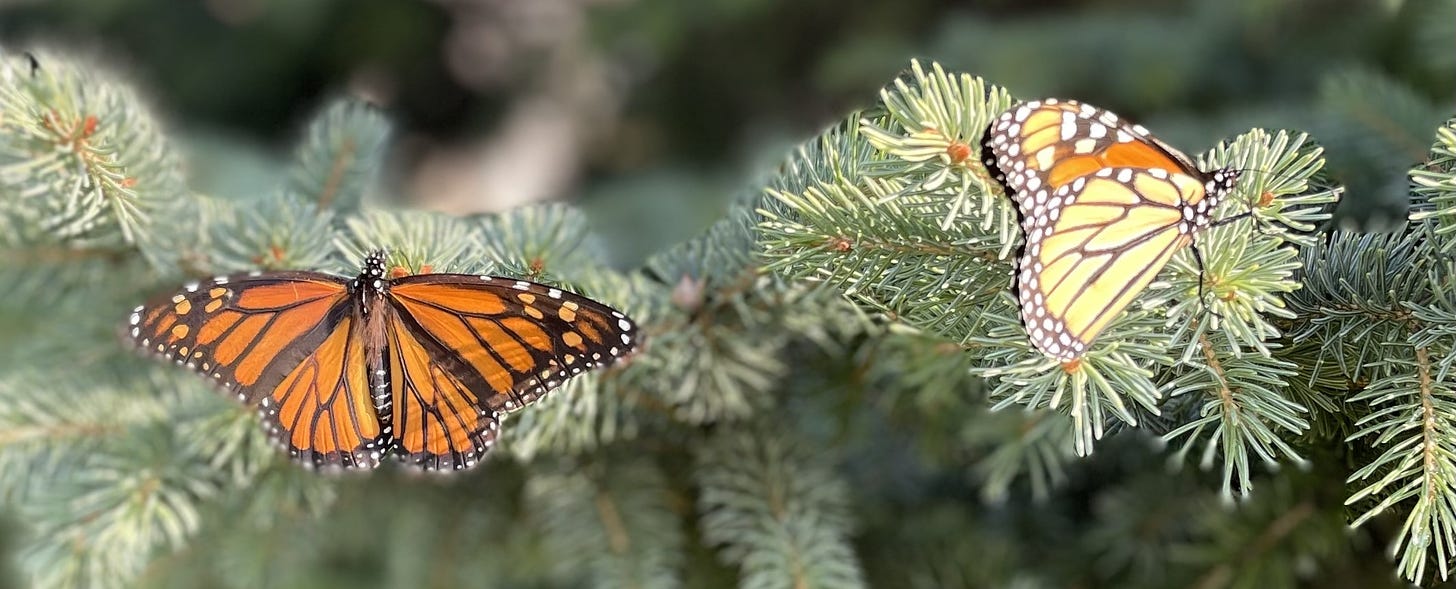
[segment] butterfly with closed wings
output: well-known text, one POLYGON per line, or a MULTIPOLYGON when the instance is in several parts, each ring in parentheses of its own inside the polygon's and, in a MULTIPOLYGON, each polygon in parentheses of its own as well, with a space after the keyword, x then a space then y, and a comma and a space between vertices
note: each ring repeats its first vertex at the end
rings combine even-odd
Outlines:
POLYGON ((983 136, 983 164, 1015 202, 1024 236, 1016 277, 1020 316, 1034 347, 1048 356, 1068 363, 1078 360, 1107 325, 1142 292, 1180 248, 1190 246, 1201 268, 1202 261, 1193 239, 1200 230, 1247 215, 1213 221, 1213 210, 1233 191, 1240 174, 1230 167, 1203 173, 1188 156, 1113 113, 1081 102, 1050 99, 1026 102, 999 115, 983 136))
POLYGON ((511 278, 458 274, 386 275, 386 255, 380 250, 366 256, 359 276, 351 278, 316 272, 293 271, 224 276, 191 285, 135 308, 126 331, 139 347, 206 374, 244 403, 259 408, 267 433, 304 466, 372 469, 391 454, 423 470, 461 470, 475 465, 496 440, 500 417, 533 401, 568 378, 631 353, 637 344, 635 324, 621 313, 598 302, 552 287, 511 278))

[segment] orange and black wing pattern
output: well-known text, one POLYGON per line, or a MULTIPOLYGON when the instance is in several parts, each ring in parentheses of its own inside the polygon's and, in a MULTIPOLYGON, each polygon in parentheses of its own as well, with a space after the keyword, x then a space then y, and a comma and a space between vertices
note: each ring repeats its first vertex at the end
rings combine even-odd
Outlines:
POLYGON ((425 470, 459 470, 475 466, 495 441, 503 415, 530 403, 568 378, 632 352, 636 345, 636 326, 623 314, 592 300, 552 287, 508 278, 436 273, 386 280, 384 251, 366 256, 360 276, 352 280, 313 272, 283 272, 214 278, 135 308, 128 326, 130 338, 140 347, 206 374, 246 404, 259 408, 269 435, 303 465, 314 467, 373 468, 390 454, 425 470))
POLYGON ((270 436, 305 466, 374 466, 387 438, 374 411, 364 366, 364 344, 346 283, 340 278, 312 272, 282 272, 222 277, 186 285, 178 293, 158 298, 133 310, 128 327, 130 339, 141 348, 206 375, 247 405, 258 407, 270 436))
POLYGON ((982 158, 986 168, 1006 187, 1025 215, 1029 204, 1039 197, 1043 198, 1075 179, 1103 169, 1117 167, 1154 168, 1198 176, 1198 169, 1187 156, 1157 139, 1140 125, 1133 124, 1108 111, 1076 101, 1049 98, 1024 103, 1003 113, 991 124, 983 138, 982 158))
POLYGON ((391 387, 395 392, 390 419, 399 452, 407 462, 428 469, 457 469, 471 467, 495 440, 499 416, 529 404, 570 377, 629 354, 636 346, 636 326, 623 314, 593 300, 549 286, 508 278, 453 274, 426 274, 393 280, 388 291, 392 315, 387 328, 391 387))

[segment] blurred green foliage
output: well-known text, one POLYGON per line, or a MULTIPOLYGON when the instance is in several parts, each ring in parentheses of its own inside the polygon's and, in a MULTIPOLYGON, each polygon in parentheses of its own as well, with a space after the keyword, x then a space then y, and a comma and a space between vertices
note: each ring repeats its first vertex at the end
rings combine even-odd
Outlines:
MULTIPOLYGON (((950 69, 980 74, 1022 96, 1071 96, 1137 119, 1191 153, 1253 126, 1292 127, 1316 133, 1328 151, 1333 174, 1350 188, 1338 222, 1387 228, 1404 214, 1404 171, 1423 156, 1433 128, 1456 103, 1455 4, 1449 0, 1248 0, 960 2, 945 0, 870 1, 648 0, 605 2, 542 0, 533 13, 501 0, 448 2, 233 0, 179 3, 162 0, 59 1, 0 5, 0 39, 38 40, 91 50, 133 74, 186 137, 231 148, 194 165, 211 169, 290 142, 322 99, 360 77, 386 81, 390 110, 406 139, 450 143, 492 132, 510 101, 553 74, 552 55, 542 41, 512 41, 499 32, 521 19, 524 29, 558 27, 574 50, 591 56, 606 68, 624 105, 592 140, 583 140, 584 174, 578 187, 562 195, 617 200, 624 189, 640 195, 644 203, 690 197, 704 213, 686 213, 680 205, 628 205, 645 223, 634 235, 608 236, 625 244, 629 263, 682 237, 682 226, 660 220, 685 219, 704 227, 750 165, 773 161, 785 148, 858 106, 912 57, 935 59, 950 69), (466 85, 447 60, 470 31, 461 15, 505 21, 473 38, 480 45, 499 45, 488 82, 466 85), (1408 108, 1393 110, 1343 91, 1352 86, 1374 86, 1408 108)), ((232 190, 259 190, 260 182, 232 182, 232 190)), ((406 141, 401 158, 416 156, 406 141)))

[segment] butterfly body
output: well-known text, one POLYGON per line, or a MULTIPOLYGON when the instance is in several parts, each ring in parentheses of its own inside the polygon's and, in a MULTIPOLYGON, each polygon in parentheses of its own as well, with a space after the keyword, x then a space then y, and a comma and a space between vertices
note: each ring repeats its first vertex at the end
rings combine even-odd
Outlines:
POLYGON ((458 274, 425 274, 389 279, 382 251, 366 257, 359 275, 351 279, 317 272, 278 272, 219 277, 137 307, 130 318, 129 335, 136 345, 208 375, 244 403, 258 408, 270 436, 305 466, 372 468, 392 454, 426 471, 473 467, 494 443, 502 416, 531 402, 570 377, 632 352, 636 327, 622 314, 597 302, 553 287, 507 278, 458 274))
POLYGON ((1231 193, 1240 174, 1230 168, 1204 173, 1184 154, 1109 111, 1073 101, 1050 99, 1028 102, 1005 112, 991 124, 983 139, 983 164, 1014 200, 1024 236, 1016 277, 1020 316, 1034 347, 1050 357, 1071 362, 1084 354, 1093 340, 1153 279, 1179 249, 1193 244, 1197 232, 1213 224, 1215 207, 1231 193))

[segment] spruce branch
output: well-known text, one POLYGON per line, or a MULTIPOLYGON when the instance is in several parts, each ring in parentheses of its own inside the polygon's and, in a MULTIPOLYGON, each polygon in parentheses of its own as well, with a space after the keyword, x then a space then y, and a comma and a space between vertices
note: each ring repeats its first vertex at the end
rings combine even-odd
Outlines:
POLYGON ((549 282, 583 277, 605 266, 603 247, 590 230, 585 216, 576 209, 559 204, 518 208, 501 214, 479 217, 476 237, 483 252, 502 272, 531 280, 549 282))
POLYGON ((982 311, 988 327, 985 334, 972 336, 969 343, 986 348, 973 373, 992 379, 994 385, 989 396, 996 400, 995 409, 1018 405, 1030 408, 1066 409, 1071 418, 1073 445, 1078 455, 1090 454, 1095 441, 1103 436, 1112 418, 1135 426, 1139 421, 1125 398, 1155 415, 1161 394, 1153 380, 1154 372, 1142 367, 1167 364, 1167 335, 1159 332, 1162 322, 1146 311, 1133 311, 1111 324, 1099 342, 1104 344, 1091 349, 1074 365, 1068 367, 1030 347, 1018 314, 1019 305, 1006 293, 1000 293, 997 306, 982 311))
POLYGON ((205 409, 178 424, 177 429, 182 439, 191 441, 189 451, 193 455, 205 457, 209 466, 222 475, 229 484, 240 487, 251 486, 267 469, 279 467, 279 454, 275 446, 271 444, 258 424, 255 410, 241 406, 217 395, 209 395, 205 409))
MULTIPOLYGON (((1200 268, 1188 250, 1178 252, 1169 281, 1149 289, 1133 307, 1110 325, 1091 352, 1074 365, 1063 366, 1030 349, 1014 303, 1004 297, 1011 265, 1005 261, 1019 234, 1007 201, 980 166, 977 151, 985 124, 1011 104, 1008 94, 970 76, 951 76, 936 66, 929 72, 912 63, 912 74, 882 93, 883 116, 865 117, 858 134, 834 133, 837 142, 867 141, 879 151, 858 164, 838 167, 861 173, 814 185, 784 180, 775 186, 806 186, 798 193, 770 188, 761 212, 760 241, 773 269, 791 276, 833 284, 861 304, 918 328, 968 345, 979 361, 975 371, 995 381, 991 397, 1030 407, 1065 407, 1071 417, 1076 451, 1088 453, 1111 419, 1135 425, 1133 404, 1156 415, 1160 396, 1155 370, 1178 361, 1201 361, 1196 344, 1211 329, 1223 334, 1213 341, 1229 343, 1217 356, 1233 358, 1252 352, 1267 357, 1279 333, 1272 320, 1290 317, 1281 297, 1299 287, 1291 277, 1298 268, 1296 245, 1313 242, 1306 233, 1320 224, 1338 193, 1319 174, 1324 161, 1304 136, 1255 130, 1218 147, 1204 158, 1206 167, 1230 166, 1247 172, 1238 194, 1220 205, 1216 219, 1251 213, 1257 222, 1230 223, 1197 236, 1206 263, 1200 268), (1170 343, 1180 354, 1170 358, 1162 351, 1170 343), (1212 289, 1212 302, 1197 297, 1212 289), (1255 225, 1277 227, 1266 233, 1255 225)), ((1230 382, 1233 390, 1269 390, 1263 382, 1230 382)), ((864 154, 850 146, 836 145, 833 153, 864 154)), ((1260 407, 1280 404, 1270 398, 1257 400, 1260 407)))
POLYGON ((1176 579, 1177 570, 1166 565, 1171 562, 1178 562, 1176 556, 1181 545, 1186 543, 1199 516, 1204 510, 1220 508, 1210 505, 1208 490, 1189 478, 1173 476, 1158 469, 1133 474, 1125 484, 1102 493, 1092 502, 1097 524, 1086 537, 1096 558, 1096 570, 1103 574, 1115 573, 1117 578, 1130 579, 1132 586, 1147 587, 1181 586, 1176 579), (1162 500, 1148 501, 1155 497, 1162 500))
POLYGON ((1203 393, 1204 399, 1196 418, 1165 434, 1162 438, 1172 443, 1184 438, 1177 454, 1179 463, 1206 435, 1205 448, 1199 464, 1204 468, 1210 468, 1216 456, 1222 456, 1222 493, 1225 498, 1232 498, 1236 487, 1240 495, 1247 496, 1253 492, 1251 454, 1255 455, 1271 468, 1277 468, 1280 460, 1289 460, 1298 464, 1304 461, 1283 436, 1298 436, 1310 426, 1303 416, 1309 410, 1284 394, 1288 378, 1296 374, 1294 365, 1269 356, 1254 354, 1220 358, 1216 350, 1229 344, 1214 343, 1215 336, 1200 335, 1202 358, 1182 364, 1187 368, 1167 385, 1169 397, 1203 393))
POLYGON ((1272 480, 1273 484, 1236 508, 1225 503, 1200 502, 1188 515, 1190 522, 1185 537, 1174 540, 1168 550, 1171 560, 1187 563, 1195 574, 1186 586, 1201 589, 1220 587, 1277 587, 1297 585, 1301 580, 1299 567, 1290 566, 1290 562, 1301 562, 1326 568, 1334 568, 1341 559, 1349 558, 1340 532, 1344 513, 1326 502, 1327 489, 1307 475, 1297 474, 1272 480))
POLYGON ((1030 484, 1033 497, 1039 499, 1049 498, 1053 490, 1066 480, 1066 464, 1076 456, 1076 447, 1073 438, 1074 427, 1069 427, 1066 416, 1057 412, 1044 409, 1040 410, 1004 411, 994 414, 998 419, 982 419, 978 428, 968 428, 962 435, 962 442, 972 447, 981 446, 989 449, 986 455, 976 462, 974 469, 983 482, 981 494, 984 499, 994 502, 1004 502, 1009 498, 1013 484, 1024 477, 1030 484))
MULTIPOLYGON (((813 186, 836 184, 842 180, 865 176, 864 168, 885 159, 873 145, 862 139, 861 122, 863 118, 876 117, 874 113, 855 113, 839 123, 826 129, 818 138, 803 143, 784 160, 778 172, 769 183, 768 188, 775 191, 794 194, 801 193, 813 186)), ((764 202, 761 206, 773 208, 772 202, 764 202)))
POLYGON ((1456 209, 1456 117, 1437 129, 1437 137, 1429 156, 1423 164, 1415 167, 1410 172, 1413 200, 1411 219, 1415 221, 1435 220, 1437 235, 1441 236, 1441 250, 1448 253, 1456 241, 1449 236, 1456 231, 1456 217, 1450 213, 1456 209))
POLYGON ((345 219, 343 232, 334 239, 335 247, 344 255, 334 258, 335 269, 347 273, 357 272, 357 265, 370 251, 387 247, 391 264, 413 274, 433 272, 462 272, 487 274, 495 271, 476 243, 478 229, 466 221, 443 214, 423 211, 371 209, 345 219))
POLYGON ((37 68, 24 56, 0 53, 0 136, 0 192, 8 203, 0 205, 11 229, 23 229, 26 241, 85 247, 122 248, 137 241, 157 209, 181 196, 182 188, 178 165, 154 121, 131 89, 91 65, 56 53, 40 52, 34 57, 37 68))
MULTIPOLYGON (((1350 379, 1369 378, 1369 386, 1351 397, 1351 402, 1368 403, 1370 412, 1361 417, 1348 441, 1361 440, 1384 451, 1350 476, 1349 482, 1365 485, 1349 497, 1347 504, 1360 504, 1364 513, 1350 525, 1357 526, 1398 505, 1407 515, 1390 549, 1399 559, 1398 570, 1406 580, 1423 581, 1433 563, 1440 580, 1449 579, 1449 567, 1456 555, 1456 488, 1451 487, 1456 478, 1456 440, 1450 436, 1456 411, 1453 401, 1452 334, 1456 332, 1456 307, 1450 294, 1453 270, 1439 226, 1454 198, 1440 187, 1448 186, 1452 172, 1423 165, 1410 173, 1424 189, 1416 195, 1428 199, 1416 203, 1417 219, 1400 234, 1381 239, 1391 251, 1389 258, 1374 257, 1358 268, 1363 279, 1385 288, 1373 305, 1355 306, 1355 311, 1371 315, 1366 323, 1384 329, 1388 338, 1377 352, 1369 352, 1369 369, 1350 379)), ((1447 132, 1440 132, 1430 162, 1440 162, 1447 132)))
POLYGON ((1367 485, 1351 495, 1347 503, 1352 504, 1370 498, 1378 501, 1350 525, 1358 526, 1395 505, 1414 500, 1390 553, 1399 556, 1398 570, 1405 578, 1415 581, 1425 578, 1427 566, 1434 560, 1442 581, 1449 577, 1448 566, 1456 552, 1456 479, 1456 439, 1450 434, 1456 426, 1456 406, 1451 383, 1436 372, 1429 348, 1414 348, 1406 358, 1387 357, 1386 362, 1404 368, 1399 373, 1376 381, 1351 400, 1370 402, 1374 411, 1356 423, 1361 427, 1350 439, 1371 437, 1374 445, 1387 447, 1382 455, 1351 475, 1350 482, 1363 482, 1367 485))
POLYGON ((105 364, 115 356, 116 315, 135 305, 136 299, 148 294, 146 280, 136 279, 151 275, 151 267, 136 257, 115 257, 111 254, 65 248, 47 251, 26 248, 16 250, 6 249, 0 259, 0 339, 6 343, 6 354, 0 358, 0 372, 10 370, 40 373, 47 369, 75 372, 78 367, 105 364), (133 280, 117 280, 116 276, 128 276, 133 280))
POLYGON ((147 377, 129 386, 96 387, 95 382, 101 374, 75 370, 68 373, 33 368, 9 371, 0 382, 0 394, 8 401, 0 406, 0 482, 0 498, 10 501, 32 498, 72 476, 74 465, 99 449, 126 439, 132 430, 164 419, 186 398, 194 394, 197 389, 174 396, 144 394, 177 383, 157 370, 147 371, 147 377))
POLYGON ((867 388, 876 392, 878 403, 893 421, 906 421, 905 426, 916 432, 915 444, 923 461, 948 469, 960 470, 969 465, 984 501, 1000 503, 1009 500, 1015 483, 1028 480, 1033 497, 1046 500, 1065 477, 1065 465, 1075 457, 1068 417, 1055 411, 1011 407, 995 411, 987 402, 984 380, 973 374, 974 359, 959 345, 900 327, 893 327, 858 352, 867 388))
POLYGON ((993 296, 1010 267, 996 256, 997 245, 988 241, 976 228, 953 227, 944 235, 932 220, 908 212, 900 199, 890 198, 883 185, 870 180, 863 190, 843 179, 840 184, 811 187, 798 195, 770 190, 768 194, 788 215, 767 207, 760 209, 760 240, 770 269, 837 287, 856 301, 905 318, 911 325, 959 330, 963 334, 973 333, 978 322, 964 311, 993 296))
POLYGON ((843 483, 801 444, 782 432, 772 430, 721 431, 696 448, 694 478, 699 488, 700 528, 706 541, 719 548, 720 558, 741 568, 740 587, 755 589, 779 588, 854 587, 863 585, 862 573, 846 538, 852 525, 848 511, 847 490, 843 483))
POLYGON ((347 212, 358 210, 375 183, 384 163, 385 149, 391 134, 390 124, 373 106, 353 99, 341 98, 332 101, 313 117, 305 136, 297 151, 294 168, 289 177, 288 190, 320 209, 347 212))
POLYGON ((166 423, 136 431, 131 443, 120 447, 99 447, 87 457, 72 483, 55 487, 62 492, 40 496, 26 503, 23 511, 36 525, 40 541, 22 555, 24 565, 35 574, 36 583, 46 586, 123 587, 143 571, 158 550, 181 548, 200 526, 200 505, 219 491, 204 462, 189 456, 179 460, 179 439, 166 423))
POLYGON ((868 168, 868 176, 894 178, 904 186, 902 196, 914 198, 916 208, 939 217, 939 226, 946 230, 967 214, 985 231, 994 227, 1001 243, 1012 243, 1017 230, 1012 208, 998 196, 1000 192, 978 163, 977 152, 981 137, 993 118, 1013 104, 1009 93, 974 76, 949 74, 936 62, 928 73, 918 61, 912 61, 909 75, 895 81, 892 88, 881 90, 881 100, 887 116, 880 120, 867 118, 861 121, 861 132, 875 148, 896 158, 868 168))
POLYGON ((334 267, 333 226, 334 217, 331 212, 295 193, 287 192, 248 203, 228 203, 224 205, 232 214, 209 213, 208 218, 233 218, 213 224, 211 266, 221 273, 257 270, 312 269, 334 267))
POLYGON ((1289 335, 1292 340, 1318 342, 1323 349, 1320 360, 1336 367, 1349 383, 1362 385, 1385 374, 1378 359, 1386 353, 1384 343, 1404 341, 1415 327, 1407 303, 1424 304, 1430 300, 1429 275, 1435 269, 1436 257, 1430 255, 1431 229, 1427 224, 1415 223, 1399 233, 1362 235, 1339 232, 1332 233, 1328 247, 1305 250, 1302 277, 1304 288, 1289 297, 1291 309, 1300 315, 1289 335))
POLYGON ((792 334, 783 328, 797 314, 811 312, 812 299, 803 288, 787 285, 771 276, 763 275, 753 258, 754 245, 747 212, 739 209, 709 229, 706 234, 648 259, 647 272, 674 289, 655 326, 651 327, 652 343, 640 360, 658 375, 650 387, 672 410, 676 420, 697 424, 743 419, 774 402, 771 392, 788 369, 783 360, 792 334))
POLYGON ((1281 336, 1273 321, 1277 318, 1294 318, 1281 297, 1300 288, 1293 275, 1299 268, 1298 247, 1314 247, 1317 239, 1312 232, 1329 219, 1328 209, 1338 200, 1339 190, 1330 186, 1320 173, 1322 149, 1307 145, 1307 137, 1282 131, 1272 134, 1256 129, 1228 143, 1219 143, 1202 162, 1205 169, 1228 167, 1244 171, 1237 190, 1220 208, 1225 218, 1248 213, 1252 219, 1207 229, 1195 237, 1195 246, 1208 254, 1201 267, 1190 249, 1177 252, 1169 264, 1174 272, 1170 289, 1160 291, 1144 305, 1157 307, 1171 305, 1167 313, 1170 321, 1179 318, 1173 340, 1183 349, 1180 362, 1192 361, 1202 353, 1198 345, 1208 331, 1220 331, 1226 340, 1236 344, 1228 349, 1235 357, 1248 347, 1265 356, 1271 355, 1265 342, 1281 336))
POLYGON ((563 464, 555 470, 538 464, 545 472, 530 476, 525 490, 527 503, 541 519, 539 523, 552 550, 558 554, 570 554, 572 558, 559 560, 559 566, 572 570, 583 570, 588 586, 647 588, 680 586, 684 552, 684 538, 678 517, 671 507, 672 499, 666 478, 656 466, 641 456, 608 461, 600 460, 583 464, 563 464))

